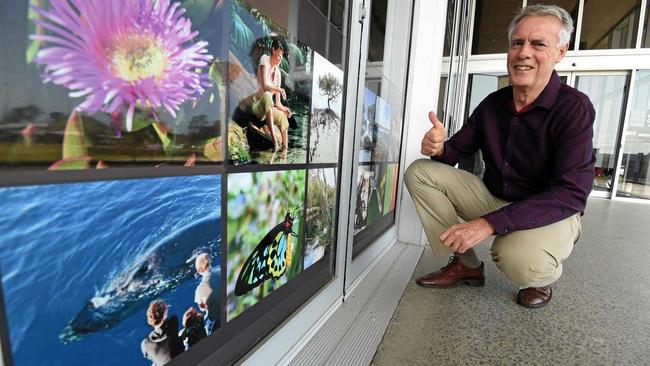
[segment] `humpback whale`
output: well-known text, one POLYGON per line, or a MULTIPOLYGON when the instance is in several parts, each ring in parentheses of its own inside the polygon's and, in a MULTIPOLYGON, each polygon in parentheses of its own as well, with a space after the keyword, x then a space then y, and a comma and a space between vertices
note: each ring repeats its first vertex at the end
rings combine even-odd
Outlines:
POLYGON ((180 284, 192 278, 194 274, 194 259, 200 252, 208 252, 217 269, 220 246, 220 217, 211 217, 196 221, 167 236, 154 245, 143 254, 126 265, 86 302, 83 307, 59 336, 60 340, 65 343, 77 340, 85 335, 111 328, 127 317, 147 306, 149 302, 174 289, 180 284))

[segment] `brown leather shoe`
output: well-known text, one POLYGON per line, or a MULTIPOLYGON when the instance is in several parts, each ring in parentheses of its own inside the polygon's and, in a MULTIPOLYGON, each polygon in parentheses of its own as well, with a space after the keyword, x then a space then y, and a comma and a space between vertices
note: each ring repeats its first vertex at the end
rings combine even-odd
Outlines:
POLYGON ((518 292, 517 299, 518 304, 527 308, 539 308, 544 306, 550 302, 552 295, 552 290, 550 285, 543 287, 531 287, 523 289, 518 292))
POLYGON ((454 287, 464 283, 470 286, 485 286, 484 266, 483 261, 478 268, 470 268, 461 263, 458 257, 455 256, 450 259, 448 264, 437 271, 421 277, 416 280, 417 284, 423 287, 436 288, 443 288, 454 287))

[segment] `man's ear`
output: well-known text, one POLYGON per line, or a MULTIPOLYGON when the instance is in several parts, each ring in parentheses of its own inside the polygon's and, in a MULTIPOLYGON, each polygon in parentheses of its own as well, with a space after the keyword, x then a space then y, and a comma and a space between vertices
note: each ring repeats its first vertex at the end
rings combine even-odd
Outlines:
POLYGON ((560 52, 556 60, 556 63, 559 63, 565 56, 568 50, 569 45, 568 43, 560 47, 560 52))

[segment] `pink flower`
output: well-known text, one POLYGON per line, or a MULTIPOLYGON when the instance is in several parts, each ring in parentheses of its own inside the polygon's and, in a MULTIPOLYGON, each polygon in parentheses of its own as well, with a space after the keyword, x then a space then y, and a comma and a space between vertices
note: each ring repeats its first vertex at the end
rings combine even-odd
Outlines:
POLYGON ((126 109, 126 129, 132 131, 135 108, 150 109, 156 118, 155 109, 163 107, 176 119, 176 112, 185 101, 196 101, 209 85, 207 75, 200 69, 206 67, 213 57, 207 53, 207 42, 193 40, 199 33, 191 30, 191 21, 183 16, 185 11, 178 2, 171 3, 167 0, 50 0, 50 9, 46 10, 36 6, 32 7, 41 16, 34 22, 49 33, 32 35, 31 39, 43 41, 47 45, 38 52, 34 62, 45 66, 43 80, 69 88, 69 97, 86 97, 76 110, 92 113, 103 111, 114 115, 126 109))

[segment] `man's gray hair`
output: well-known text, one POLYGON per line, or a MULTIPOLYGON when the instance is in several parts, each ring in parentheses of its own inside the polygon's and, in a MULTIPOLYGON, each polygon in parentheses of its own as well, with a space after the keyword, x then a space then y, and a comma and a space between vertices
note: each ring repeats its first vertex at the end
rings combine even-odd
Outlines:
POLYGON ((508 28, 508 40, 511 41, 514 30, 518 23, 526 16, 552 16, 558 19, 562 23, 562 27, 559 33, 559 43, 556 47, 561 47, 568 43, 570 40, 571 35, 574 30, 573 20, 566 10, 556 5, 531 5, 523 8, 515 15, 508 28))

